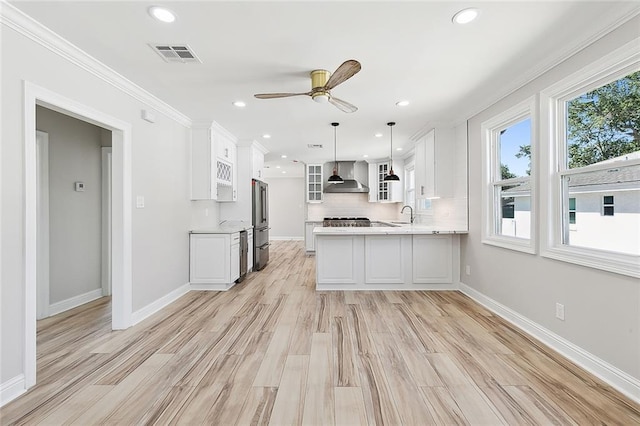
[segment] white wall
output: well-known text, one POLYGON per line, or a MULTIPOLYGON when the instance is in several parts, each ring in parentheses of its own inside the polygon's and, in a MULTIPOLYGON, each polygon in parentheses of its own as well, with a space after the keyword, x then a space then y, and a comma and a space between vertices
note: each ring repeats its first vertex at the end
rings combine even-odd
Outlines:
MULTIPOLYGON (((582 68, 618 47, 639 37, 640 18, 636 17, 630 21, 514 93, 469 120, 469 192, 470 196, 469 235, 461 238, 461 276, 464 283, 508 308, 538 324, 640 381, 640 285, 638 279, 599 270, 487 245, 481 244, 482 186, 481 162, 474 160, 481 158, 481 123, 538 92, 553 83, 582 68), (566 318, 563 322, 555 318, 555 302, 565 304, 566 318), (471 265, 471 275, 464 275, 465 265, 471 265)), ((539 235, 539 228, 534 231, 539 235)))
POLYGON ((398 220, 403 203, 381 203, 368 201, 368 194, 350 193, 324 193, 322 203, 308 203, 307 220, 320 221, 325 217, 367 217, 373 220, 398 220))
POLYGON ((20 377, 25 372, 24 359, 25 338, 22 334, 25 320, 25 228, 24 109, 23 104, 25 80, 121 121, 130 123, 132 131, 132 200, 134 207, 137 194, 145 197, 145 208, 132 210, 132 234, 133 282, 132 303, 134 312, 170 293, 188 282, 188 234, 191 218, 191 204, 189 200, 189 130, 184 120, 180 122, 160 112, 156 114, 156 123, 149 123, 141 119, 141 110, 153 108, 137 95, 124 92, 102 78, 62 57, 6 24, 3 16, 1 27, 1 128, 2 152, 0 176, 1 184, 1 243, 0 358, 0 385, 20 377))
POLYGON ((286 238, 303 239, 304 235, 305 207, 305 178, 265 178, 265 182, 269 185, 268 189, 269 193, 269 211, 270 239, 286 238))
POLYGON ((66 300, 101 288, 101 141, 102 129, 96 126, 42 107, 37 107, 36 116, 36 128, 49 134, 49 195, 50 257, 50 304, 66 300), (76 192, 74 186, 75 181, 83 181, 85 188, 84 192, 76 192))

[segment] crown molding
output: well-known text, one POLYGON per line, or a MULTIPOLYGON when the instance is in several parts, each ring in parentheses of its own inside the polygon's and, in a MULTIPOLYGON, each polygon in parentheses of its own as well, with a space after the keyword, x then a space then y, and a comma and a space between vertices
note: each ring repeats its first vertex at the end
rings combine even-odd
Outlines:
POLYGON ((4 0, 0 0, 0 23, 10 28, 77 66, 111 85, 158 112, 186 127, 191 127, 193 120, 126 78, 117 72, 68 41, 4 0))

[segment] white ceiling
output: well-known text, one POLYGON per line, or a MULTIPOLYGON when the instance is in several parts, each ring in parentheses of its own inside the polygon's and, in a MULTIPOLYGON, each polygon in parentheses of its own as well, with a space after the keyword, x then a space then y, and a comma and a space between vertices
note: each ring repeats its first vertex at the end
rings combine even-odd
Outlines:
POLYGON ((371 159, 389 156, 389 130, 385 123, 395 120, 394 146, 410 149, 414 138, 437 122, 459 122, 474 114, 566 57, 621 21, 640 12, 640 2, 558 1, 460 2, 448 1, 366 2, 360 1, 234 2, 200 1, 159 2, 149 1, 44 1, 19 1, 10 3, 197 122, 214 120, 240 139, 255 139, 269 149, 266 159, 272 170, 279 164, 283 171, 296 164, 291 161, 318 162, 333 160, 333 121, 340 122, 337 135, 338 160, 359 160, 367 153, 371 159), (252 94, 272 92, 304 92, 310 90, 309 72, 315 69, 335 70, 346 59, 357 59, 363 65, 360 73, 331 91, 333 95, 358 106, 359 111, 347 115, 329 104, 317 104, 306 96, 266 100, 255 99, 252 94), (200 64, 165 63, 147 43, 188 44, 204 63, 200 64), (453 13, 469 6, 481 8, 480 19, 465 26, 451 24, 453 13), (156 21, 147 14, 148 7, 158 3, 175 11, 177 19, 172 25, 156 21), (231 105, 236 99, 248 103, 242 110, 231 105), (309 150, 306 144, 324 144, 323 150, 309 150), (406 107, 397 107, 395 102, 405 99, 412 103, 406 107), (262 139, 264 133, 272 134, 271 139, 262 139), (376 132, 384 133, 382 138, 373 137, 376 132))

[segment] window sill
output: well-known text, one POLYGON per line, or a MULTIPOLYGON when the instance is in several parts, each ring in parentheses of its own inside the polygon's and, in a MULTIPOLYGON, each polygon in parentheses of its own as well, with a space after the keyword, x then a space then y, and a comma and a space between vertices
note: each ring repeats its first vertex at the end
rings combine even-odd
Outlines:
POLYGON ((551 247, 542 251, 541 255, 544 257, 566 262, 623 275, 640 278, 640 260, 639 256, 620 254, 574 247, 564 245, 562 246, 551 247))
POLYGON ((526 253, 531 254, 536 254, 535 246, 533 241, 529 239, 516 238, 510 237, 503 237, 493 236, 491 237, 486 237, 481 240, 483 244, 491 245, 503 248, 526 253))

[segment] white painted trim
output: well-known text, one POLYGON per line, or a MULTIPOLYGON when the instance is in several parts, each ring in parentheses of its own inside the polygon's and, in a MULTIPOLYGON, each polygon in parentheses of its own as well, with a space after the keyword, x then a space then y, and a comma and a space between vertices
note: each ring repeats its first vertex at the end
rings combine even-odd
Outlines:
POLYGON ((53 316, 97 299, 103 297, 102 289, 101 288, 93 290, 86 293, 78 295, 62 301, 51 304, 48 307, 49 316, 53 316))
POLYGON ((132 159, 132 129, 130 124, 25 80, 24 85, 23 119, 24 123, 24 184, 25 188, 24 221, 25 260, 24 265, 25 286, 24 313, 24 368, 25 384, 27 388, 36 384, 36 308, 37 300, 36 281, 37 259, 37 216, 36 131, 36 104, 50 108, 67 115, 112 131, 113 166, 112 221, 113 238, 112 243, 112 294, 112 329, 123 329, 131 326, 132 302, 132 159))
POLYGON ((302 241, 304 240, 304 236, 294 236, 276 237, 270 236, 269 239, 273 241, 302 241))
MULTIPOLYGON (((640 69, 640 45, 637 39, 624 45, 541 91, 540 96, 540 146, 545 148, 539 150, 540 156, 540 210, 545 220, 540 221, 540 254, 544 257, 606 271, 634 277, 640 277, 640 256, 610 252, 567 245, 563 243, 563 206, 562 175, 579 172, 566 170, 566 150, 564 120, 564 102, 623 76, 640 69)), ((586 170, 599 170, 613 165, 592 165, 586 170)), ((614 163, 617 167, 637 163, 632 160, 614 163)))
POLYGON ((38 175, 37 188, 37 202, 36 200, 38 226, 37 233, 37 257, 38 255, 36 276, 37 296, 36 318, 41 319, 49 316, 50 290, 50 248, 49 243, 50 239, 49 218, 49 138, 47 133, 36 130, 37 154, 37 171, 38 175))
POLYGON ((460 291, 528 334, 551 348, 563 356, 609 384, 636 402, 640 403, 640 380, 628 374, 569 341, 545 328, 515 311, 503 305, 465 284, 460 282, 460 291))
POLYGON ((1 384, 0 385, 0 408, 25 393, 27 389, 26 388, 25 379, 23 373, 1 384))
POLYGON ((112 230, 111 226, 112 220, 111 214, 112 210, 112 201, 111 197, 112 187, 112 147, 101 147, 101 154, 101 216, 101 284, 103 296, 111 295, 112 248, 111 239, 112 230))
POLYGON ((188 117, 104 64, 71 43, 7 2, 3 1, 0 8, 0 22, 51 51, 95 76, 166 116, 187 127, 191 126, 191 121, 188 117))
POLYGON ((534 95, 485 121, 481 125, 482 151, 482 173, 483 177, 482 196, 482 220, 481 239, 482 243, 532 254, 536 254, 537 216, 538 194, 536 186, 538 171, 537 167, 538 137, 538 121, 537 97, 534 95), (531 119, 531 151, 530 202, 530 239, 513 237, 496 234, 495 224, 498 213, 494 194, 496 183, 518 181, 522 178, 505 180, 496 174, 500 173, 500 165, 497 136, 499 131, 528 117, 531 119))
POLYGON ((160 298, 139 310, 134 312, 131 317, 133 325, 137 324, 174 302, 190 291, 190 285, 187 283, 174 290, 168 294, 160 298))
POLYGON ((235 285, 235 282, 231 283, 216 284, 212 284, 190 283, 190 290, 195 291, 227 291, 235 285))

